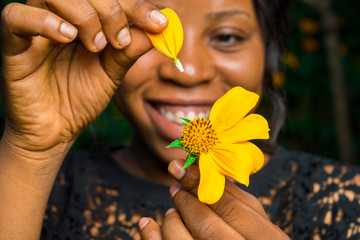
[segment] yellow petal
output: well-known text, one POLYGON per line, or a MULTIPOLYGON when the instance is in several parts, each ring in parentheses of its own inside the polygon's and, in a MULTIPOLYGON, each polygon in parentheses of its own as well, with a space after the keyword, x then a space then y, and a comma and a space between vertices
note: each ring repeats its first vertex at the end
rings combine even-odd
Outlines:
POLYGON ((198 197, 200 201, 209 204, 213 204, 217 202, 221 197, 224 191, 225 185, 225 177, 217 171, 215 167, 214 162, 208 154, 201 154, 199 160, 200 180, 198 188, 198 197))
POLYGON ((217 100, 211 110, 209 118, 216 130, 217 134, 221 135, 223 132, 232 127, 240 121, 256 104, 260 96, 252 92, 248 91, 241 87, 235 87, 230 89, 227 93, 217 100))
POLYGON ((180 71, 183 71, 182 66, 177 56, 182 46, 183 42, 183 30, 181 22, 178 16, 173 10, 169 8, 164 9, 160 10, 168 19, 168 25, 162 32, 158 33, 152 33, 146 32, 147 35, 154 47, 167 56, 174 59, 175 64, 176 64, 180 71))
POLYGON ((219 135, 219 139, 221 142, 234 143, 238 143, 250 140, 257 139, 269 139, 269 128, 268 123, 266 119, 260 115, 256 114, 251 114, 239 121, 236 125, 219 135))
POLYGON ((250 174, 254 173, 260 169, 263 165, 264 161, 264 156, 261 150, 255 145, 249 142, 245 142, 238 144, 233 144, 221 143, 217 144, 215 148, 209 154, 214 160, 218 167, 218 171, 222 174, 228 176, 245 185, 248 186, 249 182, 249 178, 250 174))

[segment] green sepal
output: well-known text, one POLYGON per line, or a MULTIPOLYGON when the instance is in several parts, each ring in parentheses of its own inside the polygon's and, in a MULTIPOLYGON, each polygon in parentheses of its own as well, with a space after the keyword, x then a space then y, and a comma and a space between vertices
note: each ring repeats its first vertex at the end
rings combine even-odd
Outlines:
POLYGON ((166 147, 168 148, 173 147, 183 147, 183 145, 180 140, 176 140, 174 141, 170 144, 166 147))
POLYGON ((180 118, 184 121, 186 122, 184 123, 190 123, 191 121, 190 120, 185 118, 180 118))
POLYGON ((192 152, 188 149, 189 148, 183 147, 184 150, 190 154, 196 156, 200 156, 200 153, 196 153, 192 152))
POLYGON ((191 154, 190 154, 185 164, 182 168, 184 169, 192 164, 198 156, 191 154))

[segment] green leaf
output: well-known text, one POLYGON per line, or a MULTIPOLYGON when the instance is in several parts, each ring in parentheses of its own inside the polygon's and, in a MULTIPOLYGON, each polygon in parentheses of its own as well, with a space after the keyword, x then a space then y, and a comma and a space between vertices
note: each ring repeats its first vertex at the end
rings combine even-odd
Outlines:
POLYGON ((190 120, 185 118, 180 118, 187 123, 190 123, 190 120))
POLYGON ((176 140, 174 141, 170 144, 166 147, 168 148, 173 147, 183 147, 183 146, 180 140, 176 140))
POLYGON ((185 164, 182 168, 184 169, 189 166, 194 162, 197 157, 197 156, 190 154, 185 164))

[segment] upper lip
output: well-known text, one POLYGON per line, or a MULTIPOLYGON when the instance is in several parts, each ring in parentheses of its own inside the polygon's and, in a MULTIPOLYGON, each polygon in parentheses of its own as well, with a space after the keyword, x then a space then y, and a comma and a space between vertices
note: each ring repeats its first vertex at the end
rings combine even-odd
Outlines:
POLYGON ((161 97, 163 98, 157 98, 147 99, 146 101, 154 105, 165 105, 184 106, 211 106, 215 103, 215 99, 211 99, 207 98, 208 99, 202 98, 181 98, 171 97, 167 98, 161 97))

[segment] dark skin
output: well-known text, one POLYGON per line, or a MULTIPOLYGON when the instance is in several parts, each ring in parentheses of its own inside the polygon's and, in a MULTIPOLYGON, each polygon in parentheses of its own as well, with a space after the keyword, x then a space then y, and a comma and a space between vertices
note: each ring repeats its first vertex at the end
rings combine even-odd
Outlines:
POLYGON ((156 179, 159 183, 168 184, 172 181, 167 172, 166 166, 174 159, 185 158, 187 153, 181 149, 169 149, 165 147, 173 141, 180 138, 182 126, 169 119, 162 111, 176 115, 181 112, 185 114, 191 112, 196 116, 209 111, 214 102, 234 86, 240 86, 261 96, 262 92, 263 75, 265 64, 265 55, 264 42, 253 4, 251 0, 225 0, 221 1, 213 0, 183 0, 181 4, 176 0, 150 0, 155 6, 172 8, 178 15, 181 21, 184 34, 184 39, 182 48, 178 55, 186 71, 179 72, 170 58, 154 49, 143 55, 125 75, 123 84, 116 93, 114 98, 121 111, 132 125, 135 132, 131 147, 126 149, 115 156, 122 165, 131 172, 137 175, 150 180, 156 179), (125 156, 131 156, 130 160, 125 156))
POLYGON ((64 158, 73 143, 83 129, 94 120, 106 107, 127 71, 138 58, 153 47, 143 31, 160 32, 167 24, 167 19, 156 12, 157 8, 148 3, 136 0, 119 2, 115 0, 101 1, 51 1, 31 0, 25 5, 15 3, 5 6, 2 15, 2 41, 4 88, 6 103, 6 125, 0 144, 0 218, 8 220, 0 222, 0 236, 7 236, 11 239, 39 239, 47 201, 55 179, 64 158), (127 19, 132 21, 136 26, 129 29, 127 19), (131 39, 127 38, 127 30, 130 30, 131 39), (105 37, 110 41, 107 45, 105 37), (125 28, 125 33, 119 34, 125 28))
POLYGON ((139 226, 141 230, 141 236, 143 240, 178 239, 242 239, 289 239, 287 235, 276 226, 270 222, 260 202, 252 195, 240 189, 232 182, 227 180, 224 194, 218 202, 212 205, 207 205, 202 203, 197 199, 196 195, 199 178, 199 171, 197 166, 192 165, 184 170, 180 167, 186 162, 182 160, 174 160, 169 165, 169 172, 178 182, 171 186, 170 191, 171 196, 176 209, 169 209, 166 214, 162 227, 161 227, 153 220, 149 218, 144 218, 140 220, 139 226))
MULTIPOLYGON (((11 239, 39 239, 48 197, 63 159, 82 130, 102 112, 115 94, 128 118, 139 130, 136 135, 134 148, 127 149, 127 154, 137 159, 134 166, 125 168, 143 178, 139 164, 145 161, 159 165, 151 172, 154 176, 162 172, 162 178, 155 181, 169 183, 171 178, 165 174, 164 168, 172 159, 186 156, 179 152, 163 152, 163 145, 171 140, 159 137, 148 123, 144 112, 136 113, 138 107, 131 105, 142 101, 133 101, 132 94, 143 93, 126 91, 143 80, 147 83, 155 79, 155 83, 166 79, 167 91, 165 97, 176 93, 183 96, 213 96, 206 101, 207 107, 233 86, 240 85, 260 94, 262 90, 262 77, 264 54, 261 37, 250 0, 224 2, 226 8, 238 6, 243 13, 235 19, 225 19, 233 26, 240 21, 244 27, 243 31, 248 33, 248 40, 237 46, 235 53, 229 55, 209 47, 211 58, 206 58, 214 69, 205 69, 199 60, 191 61, 191 50, 198 50, 202 48, 191 48, 191 37, 186 40, 182 54, 185 68, 184 76, 174 72, 172 62, 152 50, 147 52, 153 47, 143 31, 160 32, 168 23, 156 10, 161 1, 145 2, 138 0, 108 0, 56 1, 29 0, 26 5, 12 4, 5 7, 2 16, 3 70, 6 105, 6 126, 0 144, 0 218, 8 221, 0 221, 0 236, 7 236, 11 239), (160 78, 154 77, 151 66, 149 72, 150 79, 140 79, 133 76, 148 65, 141 65, 150 59, 154 65, 162 67, 160 78), (141 159, 137 154, 139 143, 145 143, 148 155, 141 159), (142 129, 136 120, 138 116, 148 124, 142 129)), ((173 186, 171 192, 177 210, 167 213, 162 230, 164 239, 182 235, 187 240, 192 233, 198 238, 216 239, 217 235, 231 239, 259 239, 263 236, 273 239, 287 239, 286 235, 266 219, 260 204, 254 197, 228 183, 223 197, 217 204, 210 206, 200 203, 194 195, 198 181, 198 170, 193 166, 183 173, 171 163, 169 167, 170 173, 177 177, 186 191, 173 186), (215 219, 221 222, 215 233, 210 230, 215 219), (244 227, 244 219, 255 219, 251 221, 244 227), (174 231, 178 234, 168 234, 174 231)), ((150 219, 149 224, 142 228, 142 234, 145 240, 160 234, 159 227, 150 219)), ((196 3, 206 7, 208 2, 199 0, 181 4, 177 11, 188 16, 196 16, 187 10, 188 4, 194 11, 196 3)), ((146 96, 157 96, 158 84, 149 88, 146 96)), ((163 1, 175 9, 176 1, 163 1)), ((218 1, 213 1, 213 9, 218 9, 218 1)), ((195 23, 184 19, 187 27, 195 23)), ((144 176, 149 180, 153 176, 144 176)), ((207 26, 215 25, 212 21, 207 26)))

